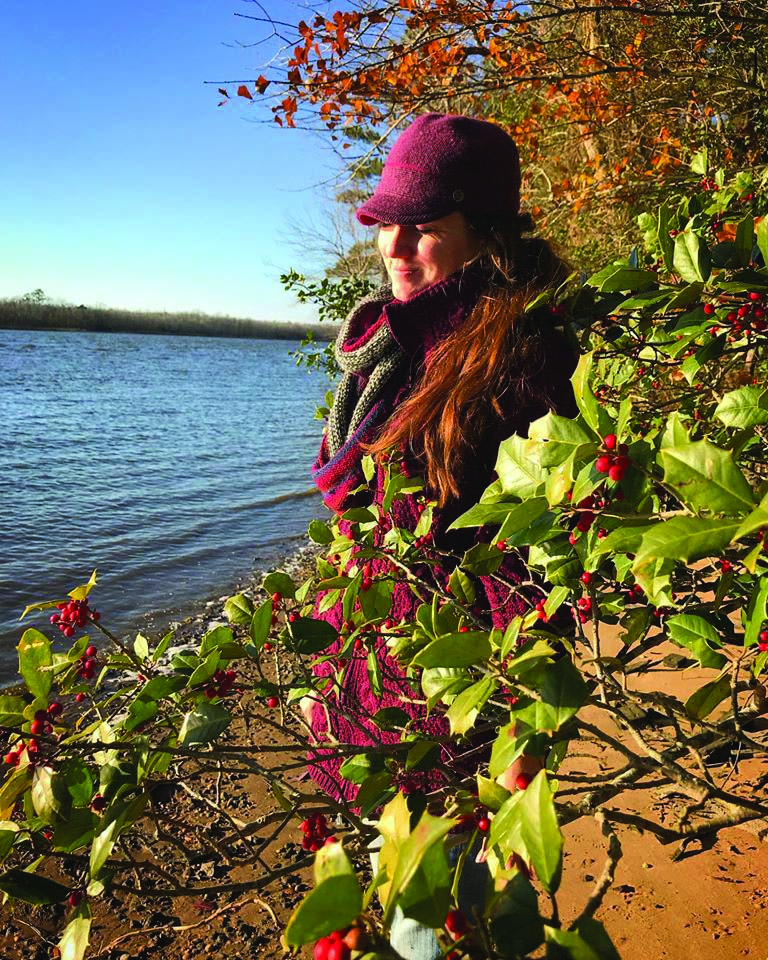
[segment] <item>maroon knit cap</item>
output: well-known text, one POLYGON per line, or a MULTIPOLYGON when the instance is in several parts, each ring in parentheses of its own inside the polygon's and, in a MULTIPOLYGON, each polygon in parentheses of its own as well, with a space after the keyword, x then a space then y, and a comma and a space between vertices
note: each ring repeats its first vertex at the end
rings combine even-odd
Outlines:
POLYGON ((513 216, 519 212, 521 174, 517 148, 511 137, 496 124, 464 116, 432 113, 419 116, 397 139, 385 163, 379 183, 372 197, 356 211, 357 219, 366 226, 378 223, 408 224, 429 223, 458 210, 466 215, 513 216))

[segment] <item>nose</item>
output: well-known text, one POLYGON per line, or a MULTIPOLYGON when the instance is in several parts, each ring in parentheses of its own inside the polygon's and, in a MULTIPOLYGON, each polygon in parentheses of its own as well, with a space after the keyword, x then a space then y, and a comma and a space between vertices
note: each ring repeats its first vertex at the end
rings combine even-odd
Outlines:
POLYGON ((380 230, 380 252, 384 257, 394 259, 407 259, 415 250, 414 240, 415 230, 411 225, 385 225, 380 230))

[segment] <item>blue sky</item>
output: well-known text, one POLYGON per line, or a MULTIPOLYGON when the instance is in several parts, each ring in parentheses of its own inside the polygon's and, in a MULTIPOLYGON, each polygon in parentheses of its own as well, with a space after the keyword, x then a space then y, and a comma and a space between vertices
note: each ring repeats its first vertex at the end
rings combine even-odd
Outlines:
MULTIPOLYGON (((0 18, 4 40, 0 66, 4 102, 0 117, 2 209, 0 216, 0 299, 42 287, 48 296, 72 302, 139 309, 192 310, 266 319, 307 317, 281 289, 277 276, 293 265, 299 270, 318 266, 291 246, 292 224, 321 223, 329 207, 323 183, 338 169, 332 153, 319 137, 306 131, 278 129, 267 108, 236 99, 219 109, 216 86, 204 82, 255 78, 271 50, 269 46, 244 46, 265 36, 264 28, 234 14, 259 12, 248 0, 139 0, 117 3, 100 0, 54 0, 42 5, 25 0, 2 0, 0 18)), ((297 3, 264 0, 273 17, 296 23, 305 13, 297 3)))

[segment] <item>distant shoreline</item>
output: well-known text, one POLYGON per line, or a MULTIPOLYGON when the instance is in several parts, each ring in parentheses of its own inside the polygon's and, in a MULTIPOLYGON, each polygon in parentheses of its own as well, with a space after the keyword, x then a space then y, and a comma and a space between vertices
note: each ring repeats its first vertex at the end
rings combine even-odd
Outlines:
POLYGON ((338 325, 327 323, 274 322, 190 313, 147 313, 104 308, 18 301, 0 301, 0 329, 57 331, 66 332, 128 333, 154 335, 193 336, 300 341, 310 336, 314 341, 327 342, 335 339, 338 329, 338 325))

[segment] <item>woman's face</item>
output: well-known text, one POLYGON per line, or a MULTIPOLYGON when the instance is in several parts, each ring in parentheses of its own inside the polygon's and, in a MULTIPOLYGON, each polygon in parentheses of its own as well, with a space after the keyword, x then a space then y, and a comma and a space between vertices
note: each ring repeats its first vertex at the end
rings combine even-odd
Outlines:
POLYGON ((430 223, 413 225, 379 224, 378 247, 391 282, 395 298, 402 301, 407 300, 426 288, 447 278, 478 254, 482 242, 480 236, 470 229, 462 213, 456 212, 430 223))

